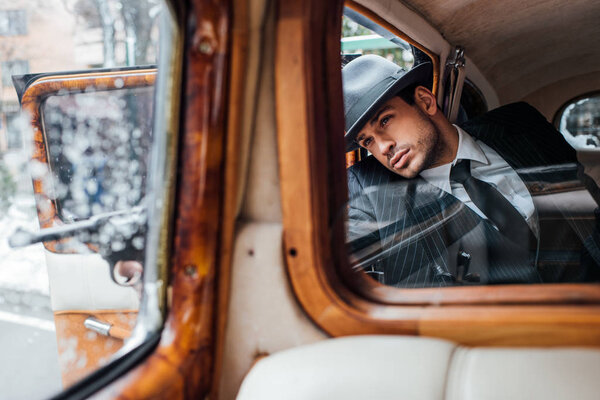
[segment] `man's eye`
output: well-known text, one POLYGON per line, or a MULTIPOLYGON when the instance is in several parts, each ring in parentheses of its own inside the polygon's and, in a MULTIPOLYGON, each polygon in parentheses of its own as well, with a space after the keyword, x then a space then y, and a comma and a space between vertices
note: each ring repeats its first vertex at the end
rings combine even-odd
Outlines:
POLYGON ((361 145, 366 148, 372 143, 373 139, 374 138, 367 138, 362 140, 362 144, 361 145))
POLYGON ((390 120, 391 118, 390 116, 386 116, 380 119, 380 125, 382 128, 386 126, 390 120))

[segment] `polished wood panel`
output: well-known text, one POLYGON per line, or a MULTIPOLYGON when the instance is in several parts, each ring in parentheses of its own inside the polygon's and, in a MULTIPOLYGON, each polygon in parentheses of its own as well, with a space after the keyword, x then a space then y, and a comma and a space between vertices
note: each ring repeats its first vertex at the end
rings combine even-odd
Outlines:
POLYGON ((440 337, 475 346, 598 346, 600 342, 600 306, 535 306, 522 305, 502 307, 491 306, 479 307, 428 307, 422 315, 419 324, 419 335, 440 337))
POLYGON ((600 304, 600 284, 566 284, 521 285, 465 286, 460 287, 434 288, 401 289, 383 285, 377 282, 363 274, 352 274, 355 276, 348 276, 357 292, 374 301, 390 304, 412 304, 416 305, 441 304, 445 305, 454 304, 487 304, 491 305, 508 304, 600 304))
POLYGON ((115 399, 145 399, 149 398, 174 399, 201 399, 207 395, 212 381, 214 354, 215 309, 222 208, 224 143, 226 128, 226 107, 228 96, 228 78, 231 2, 225 1, 193 0, 185 13, 185 68, 183 78, 181 137, 179 143, 179 153, 174 234, 171 259, 169 288, 172 295, 168 307, 168 315, 159 345, 145 361, 99 393, 97 397, 115 399))
MULTIPOLYGON (((145 87, 154 85, 156 77, 156 68, 126 71, 78 73, 74 74, 60 74, 49 76, 42 76, 28 86, 21 99, 21 110, 28 116, 33 135, 32 159, 38 162, 46 171, 45 175, 51 173, 51 167, 48 161, 47 137, 43 127, 41 104, 50 96, 74 93, 83 93, 90 90, 100 91, 121 90, 125 88, 145 87)), ((32 178, 39 224, 41 228, 48 228, 64 224, 58 216, 57 209, 57 203, 52 194, 56 192, 51 179, 44 179, 37 175, 32 178)), ((60 243, 60 253, 77 252, 69 245, 70 239, 64 239, 59 241, 45 242, 45 247, 52 251, 57 251, 57 244, 60 243)))
POLYGON ((404 290, 383 286, 362 274, 353 273, 350 268, 344 244, 344 213, 347 196, 343 135, 344 131, 341 80, 339 66, 341 15, 341 1, 333 2, 306 1, 302 4, 280 0, 278 13, 276 60, 276 93, 278 138, 286 265, 295 294, 306 312, 318 326, 333 336, 360 334, 403 334, 441 337, 472 345, 600 345, 600 284, 524 285, 439 289, 418 289, 404 290), (296 49, 292 58, 288 49, 296 49))
POLYGON ((222 373, 226 326, 228 317, 233 250, 234 243, 239 192, 242 188, 239 183, 244 180, 240 154, 240 144, 243 140, 241 136, 246 132, 243 127, 245 93, 246 93, 250 29, 249 31, 250 17, 249 1, 243 0, 233 0, 233 25, 231 29, 230 94, 227 111, 227 139, 225 144, 224 175, 224 184, 223 203, 219 271, 217 284, 218 288, 216 307, 216 316, 214 372, 210 398, 219 399, 219 381, 222 373))

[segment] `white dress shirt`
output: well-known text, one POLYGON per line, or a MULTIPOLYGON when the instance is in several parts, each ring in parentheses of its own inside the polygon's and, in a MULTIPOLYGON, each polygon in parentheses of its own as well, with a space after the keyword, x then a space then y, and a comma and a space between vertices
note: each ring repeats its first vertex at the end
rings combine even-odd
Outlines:
POLYGON ((485 215, 472 201, 461 183, 450 182, 451 168, 460 160, 466 159, 471 160, 471 173, 473 177, 491 184, 515 207, 524 218, 535 235, 539 238, 539 232, 537 214, 530 194, 525 185, 518 175, 496 151, 482 142, 473 138, 469 134, 459 127, 455 126, 458 132, 459 141, 457 153, 455 159, 450 163, 422 171, 420 175, 429 183, 454 196, 482 217, 488 219, 485 215))

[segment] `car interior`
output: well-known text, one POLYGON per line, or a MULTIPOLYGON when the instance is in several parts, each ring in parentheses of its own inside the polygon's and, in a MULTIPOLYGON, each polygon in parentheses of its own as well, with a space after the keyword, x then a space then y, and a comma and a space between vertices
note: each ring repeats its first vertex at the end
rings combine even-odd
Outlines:
MULTIPOLYGON (((165 1, 157 63, 44 74, 15 74, 13 81, 32 136, 33 193, 40 232, 17 230, 10 241, 16 247, 43 242, 58 358, 63 391, 53 398, 207 398, 224 400, 313 399, 597 399, 600 388, 596 374, 600 364, 600 28, 600 1, 480 0, 277 0, 165 1), (385 283, 376 267, 382 259, 442 224, 452 225, 435 215, 425 215, 419 229, 400 227, 376 243, 353 238, 348 231, 350 171, 373 158, 364 148, 346 152, 342 68, 366 54, 377 54, 407 70, 424 63, 431 63, 431 92, 446 117, 478 139, 493 142, 501 156, 516 169, 532 199, 539 224, 538 240, 525 243, 539 280, 469 277, 466 269, 439 286, 416 280, 385 283), (129 275, 120 266, 133 263, 140 268, 129 275), (78 190, 55 190, 80 180, 78 190), (113 195, 110 205, 100 200, 104 192, 113 195), (507 131, 493 135, 499 125, 507 131)), ((365 226, 366 236, 384 230, 379 226, 365 226)), ((414 259, 412 267, 424 267, 423 260, 414 259)), ((375 189, 369 187, 361 195, 372 196, 375 189)))
MULTIPOLYGON (((354 279, 354 290, 370 300, 384 301, 388 306, 374 307, 346 298, 344 302, 384 320, 371 330, 365 320, 352 325, 333 304, 316 306, 315 293, 298 289, 309 270, 285 254, 292 284, 290 288, 285 274, 278 275, 268 265, 278 265, 278 261, 258 260, 249 267, 242 266, 249 257, 242 249, 253 248, 255 255, 264 254, 262 237, 267 226, 261 210, 241 208, 250 211, 241 230, 241 246, 234 256, 230 315, 226 337, 220 395, 233 398, 238 385, 229 386, 240 363, 239 353, 252 354, 246 365, 254 365, 243 381, 238 398, 336 398, 566 398, 573 395, 562 392, 567 372, 563 363, 569 359, 575 374, 584 381, 586 357, 595 366, 597 350, 576 348, 583 342, 566 340, 571 328, 548 331, 528 318, 535 314, 543 321, 543 304, 566 304, 564 299, 542 299, 538 285, 530 288, 529 294, 515 290, 505 294, 496 286, 487 294, 477 289, 446 289, 447 295, 421 288, 423 295, 374 285, 367 279, 354 279), (250 299, 249 281, 258 284, 277 275, 280 280, 263 299, 250 299), (437 359, 442 353, 433 349, 438 345, 449 345, 449 358, 437 359), (360 336, 336 339, 330 337, 363 334, 396 333, 390 336, 360 336), (447 339, 413 338, 397 334, 401 332, 447 339), (253 339, 243 334, 250 325, 259 331, 253 339), (427 304, 436 304, 438 309, 421 312, 414 310, 427 304), (404 319, 404 327, 394 326, 393 319, 404 319), (502 307, 511 304, 531 304, 522 308, 502 307), (265 327, 278 320, 276 331, 265 327), (494 334, 481 329, 487 324, 494 334), (453 311, 451 304, 464 304, 453 311), (505 312, 516 312, 513 320, 505 312), (312 330, 316 322, 323 330, 312 330), (468 308, 474 302, 481 307, 468 308)), ((439 57, 437 77, 444 76, 446 62, 452 59, 457 45, 465 50, 459 118, 471 118, 506 104, 524 101, 538 110, 547 121, 553 121, 562 106, 583 92, 593 93, 598 87, 598 53, 589 51, 595 40, 582 32, 593 25, 583 3, 534 5, 519 3, 406 1, 402 2, 359 1, 346 3, 347 7, 372 19, 397 35, 401 32, 439 57), (554 51, 564 46, 564 54, 554 51)), ((573 149, 561 140, 553 165, 530 165, 530 180, 526 182, 539 213, 541 230, 555 232, 540 243, 540 265, 550 271, 558 265, 577 267, 585 238, 595 229, 598 179, 594 149, 573 149), (593 182, 576 170, 579 162, 593 182)), ((274 130, 270 116, 259 112, 255 131, 261 146, 252 147, 253 154, 264 154, 266 132, 274 130)), ((256 189, 262 167, 249 165, 247 201, 270 189, 271 183, 256 189)), ((282 187, 284 242, 289 242, 291 216, 286 218, 286 187, 282 187)), ((577 397, 595 397, 591 379, 577 389, 577 397)), ((278 121, 277 128, 279 142, 288 131, 286 121, 278 121)), ((347 155, 348 166, 362 158, 359 154, 347 155)), ((280 171, 279 185, 285 186, 286 171, 280 171)), ((277 225, 268 224, 274 235, 281 235, 277 225)), ((267 23, 265 40, 272 36, 267 23)), ((247 374, 242 367, 237 380, 247 374)), ((325 276, 309 280, 315 284, 325 276)))

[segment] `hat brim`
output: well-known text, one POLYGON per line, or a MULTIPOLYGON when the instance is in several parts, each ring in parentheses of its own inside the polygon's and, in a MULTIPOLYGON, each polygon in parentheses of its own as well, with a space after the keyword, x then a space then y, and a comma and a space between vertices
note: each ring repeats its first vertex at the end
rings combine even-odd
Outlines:
POLYGON ((361 103, 366 104, 371 104, 365 110, 347 130, 345 135, 346 151, 352 151, 359 147, 355 140, 356 136, 362 128, 375 114, 378 109, 386 102, 405 88, 414 84, 419 84, 426 87, 431 90, 432 84, 432 64, 428 62, 417 65, 407 72, 398 79, 390 83, 388 87, 379 92, 367 97, 361 99, 361 103))

